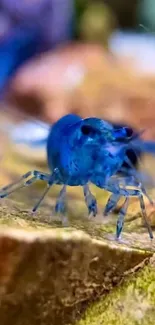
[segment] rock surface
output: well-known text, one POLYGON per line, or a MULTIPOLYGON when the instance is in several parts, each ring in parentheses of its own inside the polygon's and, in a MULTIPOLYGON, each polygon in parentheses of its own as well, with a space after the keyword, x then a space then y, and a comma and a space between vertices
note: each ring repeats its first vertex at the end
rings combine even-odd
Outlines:
POLYGON ((48 225, 32 217, 29 213, 16 209, 9 204, 6 208, 5 203, 0 210, 0 266, 0 314, 1 324, 9 325, 9 323, 26 325, 31 324, 68 324, 75 321, 86 307, 88 303, 101 295, 106 294, 128 274, 136 267, 153 255, 154 246, 147 248, 148 240, 144 241, 140 249, 132 248, 132 244, 128 241, 128 245, 119 244, 104 238, 104 231, 96 238, 97 232, 94 228, 91 235, 87 235, 87 228, 84 232, 75 229, 79 227, 74 222, 70 228, 58 228, 56 223, 51 221, 48 225))
POLYGON ((144 266, 142 270, 131 276, 120 286, 114 289, 107 297, 102 299, 97 303, 90 307, 85 316, 77 325, 97 325, 95 324, 106 325, 110 324, 117 325, 154 325, 155 315, 155 255, 150 260, 148 265, 144 266))

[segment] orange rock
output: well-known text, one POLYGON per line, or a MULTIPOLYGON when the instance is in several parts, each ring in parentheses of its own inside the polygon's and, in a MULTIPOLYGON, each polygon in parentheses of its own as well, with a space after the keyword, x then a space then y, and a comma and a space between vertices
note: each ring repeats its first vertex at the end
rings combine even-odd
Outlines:
MULTIPOLYGON (((85 116, 94 115, 117 122, 124 122, 140 128, 146 128, 149 130, 154 125, 155 117, 155 112, 154 108, 155 102, 155 77, 151 77, 139 75, 130 61, 120 60, 104 50, 102 46, 96 45, 76 43, 78 44, 69 44, 64 47, 60 47, 56 50, 45 54, 28 63, 20 69, 11 83, 8 94, 9 101, 24 109, 29 112, 42 115, 52 122, 71 111, 85 116)), ((155 130, 150 132, 149 136, 155 137, 155 130)))

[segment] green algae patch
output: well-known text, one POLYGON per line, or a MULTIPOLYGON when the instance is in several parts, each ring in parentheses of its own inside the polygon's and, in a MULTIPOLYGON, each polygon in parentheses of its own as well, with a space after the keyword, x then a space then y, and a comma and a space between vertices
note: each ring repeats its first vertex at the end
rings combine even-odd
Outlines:
POLYGON ((135 273, 122 284, 111 291, 107 296, 103 298, 98 302, 89 307, 83 319, 75 325, 154 325, 155 323, 155 264, 154 262, 155 258, 153 257, 150 264, 146 265, 143 269, 135 273))

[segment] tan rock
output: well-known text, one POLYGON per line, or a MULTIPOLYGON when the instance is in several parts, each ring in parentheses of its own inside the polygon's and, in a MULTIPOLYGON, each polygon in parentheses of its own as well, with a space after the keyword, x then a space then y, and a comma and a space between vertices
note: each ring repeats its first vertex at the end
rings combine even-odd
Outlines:
MULTIPOLYGON (((10 325, 48 324, 53 325, 57 324, 61 325, 67 324, 78 318, 80 314, 86 307, 89 301, 93 300, 99 296, 105 294, 127 274, 132 273, 134 268, 153 255, 152 247, 147 250, 147 241, 141 242, 141 249, 132 248, 134 240, 131 245, 129 240, 128 245, 119 244, 115 242, 106 240, 101 237, 95 240, 95 233, 91 236, 75 228, 63 229, 50 229, 50 225, 47 225, 36 220, 32 220, 26 213, 3 205, 0 210, 0 316, 1 324, 10 325)), ((51 222, 51 228, 55 224, 51 222)))

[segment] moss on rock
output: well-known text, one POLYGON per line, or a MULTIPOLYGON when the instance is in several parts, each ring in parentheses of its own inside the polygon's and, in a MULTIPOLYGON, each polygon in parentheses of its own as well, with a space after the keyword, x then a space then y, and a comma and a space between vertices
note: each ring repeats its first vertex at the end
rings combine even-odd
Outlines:
POLYGON ((155 257, 151 258, 151 262, 136 274, 135 273, 126 281, 121 285, 113 290, 107 297, 103 298, 92 306, 90 306, 84 317, 77 325, 127 325, 155 325, 155 262, 155 257))

